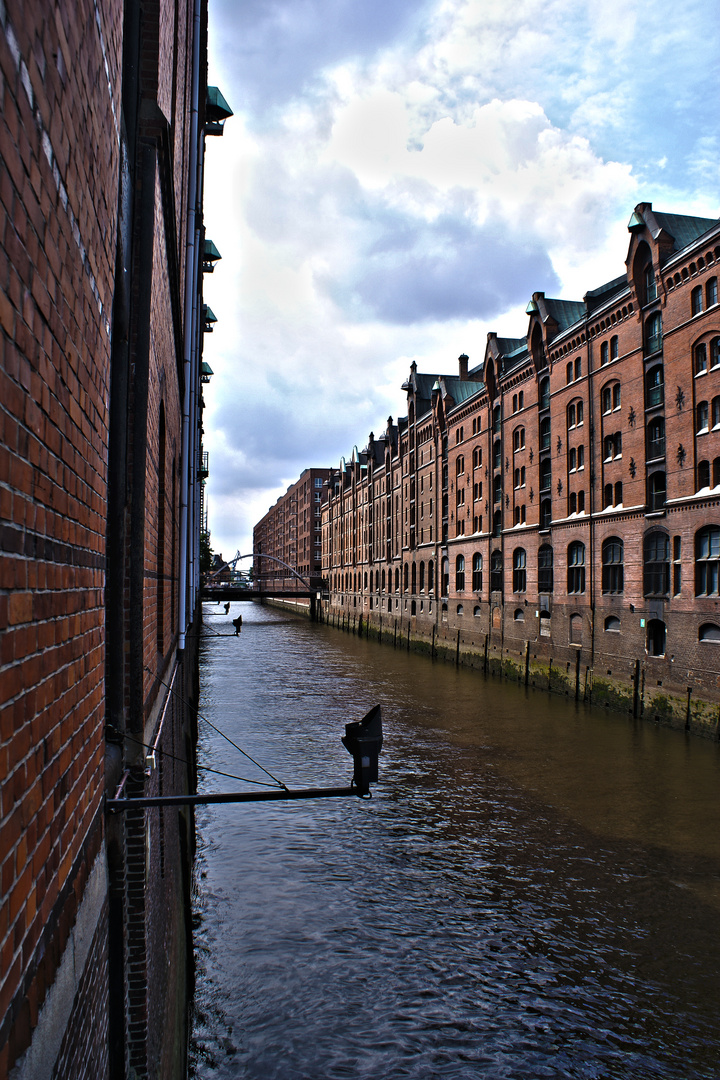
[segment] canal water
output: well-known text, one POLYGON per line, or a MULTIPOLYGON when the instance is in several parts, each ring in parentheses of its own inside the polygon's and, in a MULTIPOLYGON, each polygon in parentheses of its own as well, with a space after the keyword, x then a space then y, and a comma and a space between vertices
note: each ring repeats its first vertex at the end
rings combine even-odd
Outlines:
POLYGON ((345 725, 381 702, 385 741, 373 798, 198 807, 194 895, 196 977, 190 1075, 201 1080, 325 1080, 607 1078, 714 1078, 720 1077, 720 751, 718 745, 423 658, 264 607, 243 603, 229 611, 207 604, 201 656, 200 791, 238 790, 247 786, 218 772, 267 781, 213 726, 290 787, 348 784, 353 762, 339 741, 345 725), (242 634, 234 637, 231 618, 243 615, 242 634))

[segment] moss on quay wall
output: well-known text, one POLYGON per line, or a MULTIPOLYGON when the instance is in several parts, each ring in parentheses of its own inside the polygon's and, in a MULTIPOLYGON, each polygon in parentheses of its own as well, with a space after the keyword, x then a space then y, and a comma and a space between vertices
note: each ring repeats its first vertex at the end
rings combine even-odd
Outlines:
MULTIPOLYGON (((484 636, 435 626, 430 634, 414 629, 408 620, 386 619, 348 614, 322 603, 317 620, 346 633, 429 657, 434 661, 454 664, 479 671, 487 677, 529 686, 541 691, 575 698, 596 707, 631 714, 660 725, 684 730, 705 738, 720 739, 720 703, 702 697, 702 687, 687 686, 684 694, 675 688, 651 687, 646 664, 641 660, 626 663, 626 671, 599 675, 587 664, 580 649, 557 650, 560 655, 538 655, 543 644, 527 640, 522 654, 484 636)), ((310 617, 309 602, 269 600, 268 605, 310 617)))

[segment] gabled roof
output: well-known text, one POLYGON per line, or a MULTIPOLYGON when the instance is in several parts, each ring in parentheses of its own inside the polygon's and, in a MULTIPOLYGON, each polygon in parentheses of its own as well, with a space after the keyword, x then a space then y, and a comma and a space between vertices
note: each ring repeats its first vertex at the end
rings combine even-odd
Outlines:
POLYGON ((675 250, 679 250, 687 246, 713 227, 718 223, 716 219, 711 219, 658 212, 654 211, 654 216, 657 222, 675 241, 675 250))
POLYGON ((627 274, 624 274, 595 289, 589 290, 585 295, 584 300, 588 314, 595 310, 607 301, 614 295, 627 290, 628 286, 627 274))
POLYGON ((456 376, 443 375, 437 377, 434 389, 439 389, 443 397, 450 397, 456 406, 484 391, 484 383, 472 380, 463 380, 456 376))
POLYGON ((558 325, 558 332, 561 332, 585 317, 585 305, 582 301, 564 300, 545 298, 544 303, 547 311, 556 321, 558 325))

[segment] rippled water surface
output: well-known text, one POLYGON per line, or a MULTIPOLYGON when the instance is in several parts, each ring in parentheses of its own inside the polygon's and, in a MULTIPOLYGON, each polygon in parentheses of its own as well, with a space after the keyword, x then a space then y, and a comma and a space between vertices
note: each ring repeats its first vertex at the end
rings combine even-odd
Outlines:
MULTIPOLYGON (((714 1078, 720 1077, 720 832, 718 745, 462 671, 248 603, 225 614, 208 604, 201 658, 201 714, 290 787, 348 784, 353 763, 339 741, 346 721, 360 718, 376 701, 382 703, 385 736, 380 781, 371 800, 343 799, 199 807, 194 899, 197 978, 191 1051, 193 1077, 310 1080, 410 1078, 714 1078), (231 619, 241 609, 245 625, 239 638, 232 637, 231 619)), ((258 780, 264 775, 201 720, 200 765, 258 780)), ((200 769, 200 790, 236 790, 247 785, 200 769)))

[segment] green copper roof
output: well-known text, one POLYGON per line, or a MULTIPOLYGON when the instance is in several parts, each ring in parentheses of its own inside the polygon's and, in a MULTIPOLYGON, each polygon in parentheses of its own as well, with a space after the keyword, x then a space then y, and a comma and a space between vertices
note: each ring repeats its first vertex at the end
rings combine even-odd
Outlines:
POLYGON ((690 244, 703 234, 717 224, 717 220, 704 218, 654 212, 655 218, 659 225, 674 238, 676 251, 690 244))
POLYGON ((218 120, 227 118, 234 115, 227 102, 217 86, 208 86, 206 98, 206 110, 211 120, 218 120))

